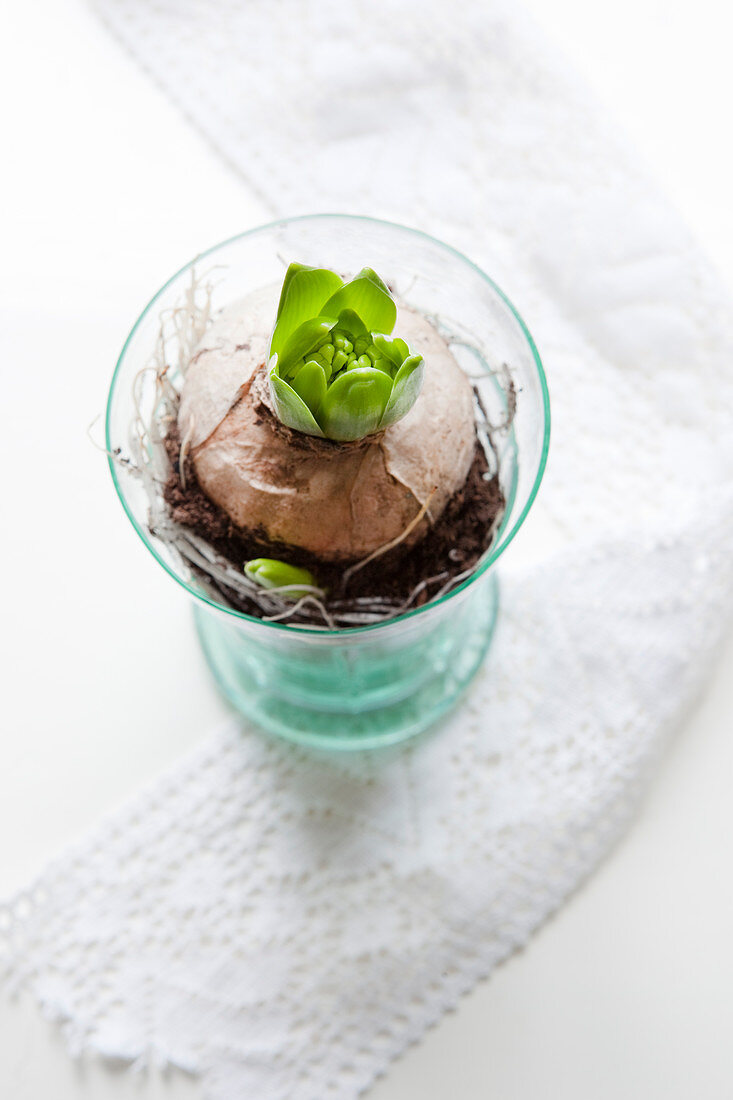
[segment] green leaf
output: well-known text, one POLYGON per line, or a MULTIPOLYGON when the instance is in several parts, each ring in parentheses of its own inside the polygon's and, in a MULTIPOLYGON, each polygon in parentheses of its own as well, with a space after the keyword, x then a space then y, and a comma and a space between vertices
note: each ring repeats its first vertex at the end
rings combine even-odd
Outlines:
POLYGON ((297 262, 291 262, 288 267, 284 277, 279 300, 276 320, 280 318, 291 282, 295 275, 300 272, 308 269, 307 265, 301 264, 297 262))
POLYGON ((411 355, 410 350, 406 342, 402 339, 398 337, 393 337, 392 342, 394 348, 398 356, 398 364, 400 365, 411 355))
POLYGON ((373 361, 372 366, 376 369, 381 371, 388 375, 392 379, 393 375, 396 371, 394 364, 388 359, 378 355, 373 361))
POLYGON ((370 332, 390 333, 396 321, 396 306, 386 286, 371 268, 364 268, 360 273, 334 293, 320 308, 320 312, 325 315, 339 314, 346 309, 353 310, 370 332))
MULTIPOLYGON (((405 357, 397 347, 395 341, 384 335, 375 333, 373 337, 373 342, 378 351, 386 358, 397 368, 401 366, 405 357)), ((409 355, 409 348, 406 354, 409 355)))
POLYGON ((315 418, 327 391, 327 377, 321 364, 314 360, 310 360, 301 369, 291 384, 292 389, 298 394, 315 418))
POLYGON ((337 328, 344 329, 356 338, 363 337, 369 338, 369 331, 367 327, 355 311, 347 308, 342 310, 338 316, 337 328))
POLYGON ((280 355, 288 339, 301 324, 323 313, 321 306, 343 286, 343 282, 337 274, 329 270, 292 263, 288 268, 284 280, 278 308, 277 319, 270 346, 270 355, 276 354, 280 355))
POLYGON ((269 374, 270 391, 276 415, 283 424, 295 430, 314 436, 323 437, 324 434, 307 406, 295 390, 279 377, 275 366, 269 374))
POLYGON ((350 441, 362 438, 377 430, 390 397, 392 386, 391 378, 380 370, 361 367, 346 372, 335 380, 328 390, 319 413, 319 422, 325 435, 329 438, 340 441, 350 441))
POLYGON ((420 393, 424 376, 424 364, 422 356, 417 355, 407 358, 395 376, 390 398, 379 423, 379 429, 385 428, 402 418, 410 411, 420 393))
POLYGON ((370 279, 375 285, 380 290, 391 297, 390 291, 385 283, 375 271, 372 268, 366 267, 359 272, 359 276, 363 276, 370 279))
POLYGON ((332 375, 332 360, 330 360, 320 351, 310 353, 309 362, 315 362, 323 369, 327 385, 332 375))
POLYGON ((335 319, 323 316, 316 316, 307 320, 296 328, 285 342, 277 359, 278 372, 282 378, 286 377, 295 364, 308 355, 330 332, 336 323, 335 319))

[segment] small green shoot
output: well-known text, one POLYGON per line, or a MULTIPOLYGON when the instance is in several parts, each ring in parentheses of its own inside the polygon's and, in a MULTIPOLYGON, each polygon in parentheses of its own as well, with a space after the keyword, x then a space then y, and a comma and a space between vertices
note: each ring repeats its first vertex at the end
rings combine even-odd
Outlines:
POLYGON ((266 589, 285 589, 280 594, 286 599, 291 598, 296 600, 318 588, 316 580, 308 570, 290 565, 277 559, 259 558, 246 562, 244 566, 244 573, 253 582, 266 589))

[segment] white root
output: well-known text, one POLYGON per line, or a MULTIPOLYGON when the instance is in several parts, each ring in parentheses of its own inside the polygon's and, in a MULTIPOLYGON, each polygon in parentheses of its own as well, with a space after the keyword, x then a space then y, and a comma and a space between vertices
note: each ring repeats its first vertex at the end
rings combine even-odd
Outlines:
POLYGON ((437 486, 430 493, 417 514, 404 529, 400 535, 379 547, 371 553, 345 570, 343 576, 342 587, 345 589, 353 575, 374 560, 401 544, 419 524, 428 511, 430 502, 437 491, 437 486))
POLYGON ((188 421, 188 426, 181 442, 179 456, 179 476, 181 487, 185 490, 186 486, 185 463, 188 451, 195 428, 195 416, 191 414, 188 421))
POLYGON ((336 629, 336 625, 333 619, 329 614, 324 604, 318 599, 310 595, 308 595, 297 601, 293 606, 278 614, 264 617, 264 621, 273 623, 283 621, 291 617, 308 604, 314 606, 322 615, 327 628, 332 630, 336 629))
POLYGON ((326 594, 325 590, 316 586, 308 585, 304 583, 293 583, 265 589, 269 596, 302 594, 304 596, 311 596, 317 599, 321 599, 325 598, 326 594))
POLYGON ((86 431, 87 436, 92 445, 99 451, 107 456, 109 459, 122 466, 130 466, 129 461, 95 440, 92 433, 95 426, 101 418, 102 413, 98 413, 89 424, 86 431))

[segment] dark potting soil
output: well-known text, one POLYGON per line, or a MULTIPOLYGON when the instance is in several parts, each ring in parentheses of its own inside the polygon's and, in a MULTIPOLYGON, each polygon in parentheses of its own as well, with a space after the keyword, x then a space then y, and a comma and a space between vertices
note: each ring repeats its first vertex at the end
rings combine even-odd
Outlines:
MULTIPOLYGON (((258 557, 272 557, 311 570, 320 587, 327 589, 326 608, 337 602, 340 611, 347 610, 348 602, 365 597, 377 597, 395 604, 404 603, 419 583, 433 577, 409 606, 421 607, 452 578, 474 566, 488 546, 505 505, 497 476, 487 478, 488 464, 484 450, 477 437, 473 462, 463 487, 451 500, 440 518, 417 545, 407 550, 399 546, 366 565, 351 576, 345 589, 343 585, 344 563, 329 563, 290 546, 269 541, 259 532, 248 532, 236 527, 225 513, 207 497, 199 485, 189 455, 185 460, 185 490, 180 483, 180 439, 177 428, 173 424, 165 441, 172 469, 163 493, 173 519, 206 540, 237 568, 241 569, 245 561, 258 557)), ((226 602, 240 610, 257 617, 263 615, 258 605, 227 588, 221 588, 226 602)))

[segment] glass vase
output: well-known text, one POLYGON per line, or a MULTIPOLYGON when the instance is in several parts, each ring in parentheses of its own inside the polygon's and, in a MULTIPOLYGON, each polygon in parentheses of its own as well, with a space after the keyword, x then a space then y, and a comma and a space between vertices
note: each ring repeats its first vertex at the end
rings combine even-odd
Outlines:
POLYGON ((218 686, 238 711, 264 729, 297 742, 336 749, 360 749, 395 743, 428 728, 453 706, 479 667, 492 637, 499 604, 496 565, 524 521, 540 485, 549 443, 549 399, 541 362, 529 332, 513 305, 485 273, 452 248, 418 231, 368 218, 336 215, 314 215, 283 220, 243 233, 196 257, 168 281, 144 310, 126 341, 114 373, 107 406, 106 432, 112 478, 126 513, 152 555, 192 598, 195 621, 204 654, 218 686), (476 389, 490 431, 489 460, 500 481, 507 506, 491 544, 472 576, 442 597, 385 622, 356 628, 332 630, 265 622, 223 605, 199 582, 175 551, 151 531, 148 496, 133 468, 124 461, 136 415, 150 416, 156 397, 153 372, 147 370, 157 342, 162 341, 174 386, 178 377, 176 309, 191 291, 192 278, 214 274, 213 311, 265 285, 279 282, 292 259, 351 275, 366 265, 375 268, 400 300, 434 320, 476 389))

